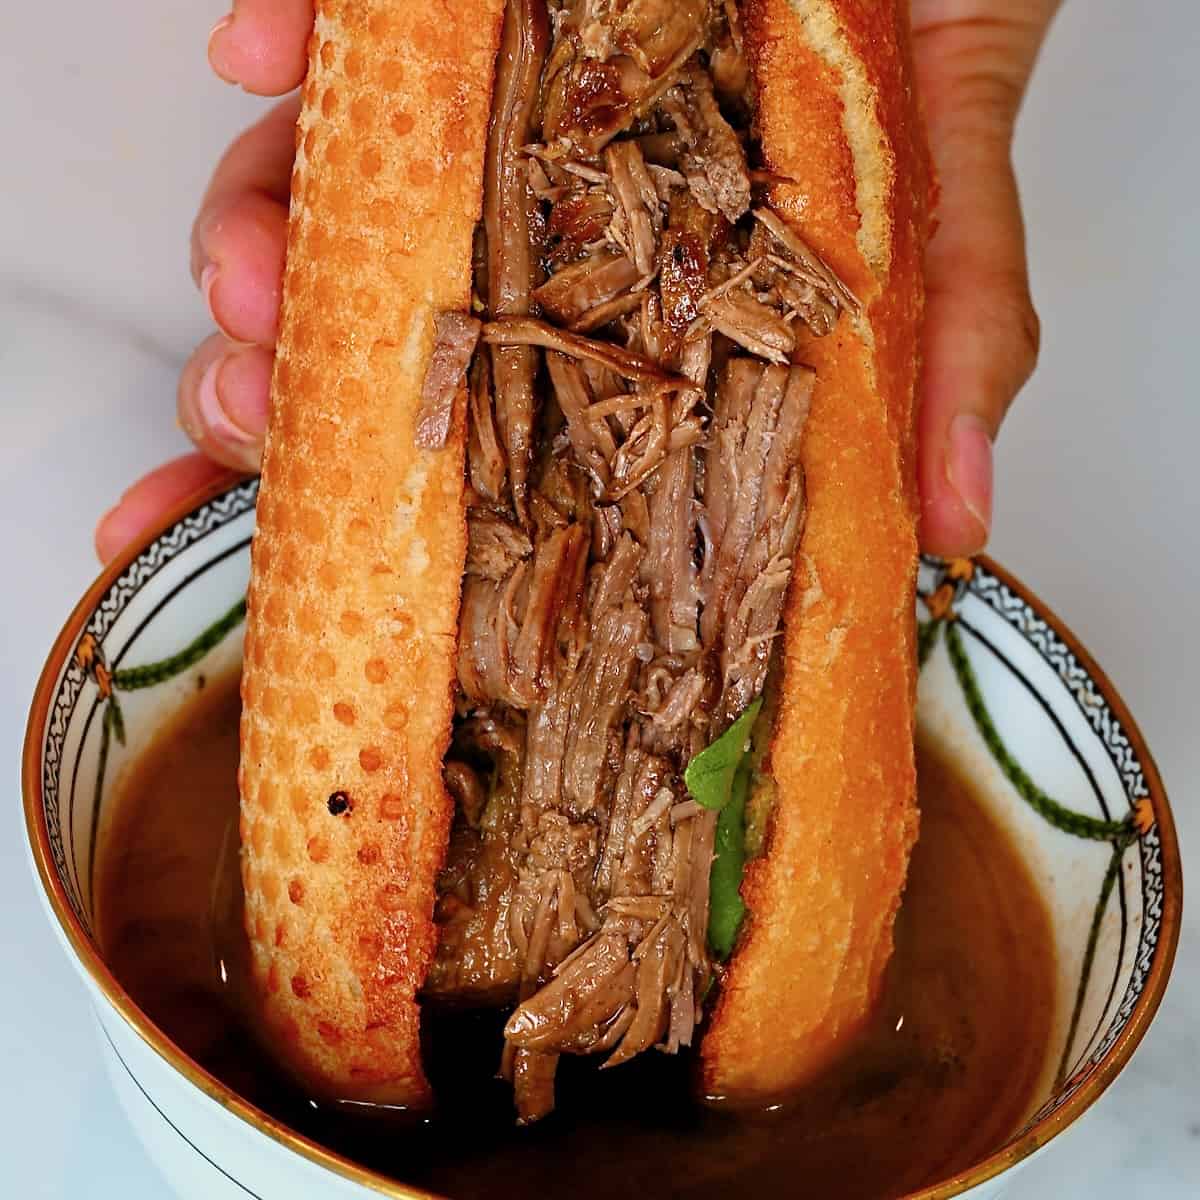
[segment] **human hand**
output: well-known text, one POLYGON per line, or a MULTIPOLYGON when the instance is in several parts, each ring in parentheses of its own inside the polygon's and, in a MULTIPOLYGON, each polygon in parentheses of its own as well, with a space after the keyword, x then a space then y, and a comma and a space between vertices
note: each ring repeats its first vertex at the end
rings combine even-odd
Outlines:
MULTIPOLYGON (((1036 363, 1039 325, 1029 296, 1023 225, 1010 151, 1016 115, 1040 46, 1060 0, 912 0, 915 63, 933 151, 941 181, 940 226, 927 255, 928 301, 920 392, 918 451, 922 547, 947 556, 976 552, 987 542, 992 506, 992 445, 1006 410, 1036 363)), ((97 527, 97 553, 106 560, 159 521, 166 510, 229 468, 256 471, 262 448, 280 301, 297 100, 292 96, 236 141, 217 168, 192 231, 192 271, 220 331, 199 346, 182 373, 177 400, 180 422, 200 452, 166 465, 133 487, 97 527)), ((213 29, 209 59, 217 75, 259 95, 282 95, 303 81, 313 0, 235 0, 234 13, 213 29)))

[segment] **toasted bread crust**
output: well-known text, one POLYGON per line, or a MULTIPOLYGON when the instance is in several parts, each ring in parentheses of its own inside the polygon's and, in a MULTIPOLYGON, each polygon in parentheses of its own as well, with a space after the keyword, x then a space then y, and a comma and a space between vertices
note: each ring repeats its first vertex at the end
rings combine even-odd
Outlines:
POLYGON ((931 177, 910 83, 905 5, 887 0, 748 0, 742 7, 757 85, 759 130, 768 166, 796 183, 778 187, 772 203, 858 292, 865 312, 805 350, 818 378, 803 448, 809 512, 785 619, 780 707, 769 757, 775 801, 765 854, 749 866, 742 890, 750 915, 721 990, 701 1051, 705 1093, 750 1104, 781 1096, 818 1072, 862 1023, 877 996, 917 825, 913 739, 915 676, 913 597, 917 556, 912 439, 917 337, 923 304, 922 266, 931 177))
POLYGON ((481 208, 483 156, 503 0, 429 7, 398 0, 320 0, 299 127, 282 321, 254 545, 244 670, 241 785, 246 921, 268 1035, 307 1086, 318 1094, 414 1106, 429 1099, 420 1059, 416 994, 435 949, 434 880, 443 860, 452 808, 442 782, 441 761, 450 737, 458 603, 465 551, 462 411, 445 450, 417 450, 414 426, 437 311, 468 307, 472 235, 481 208))

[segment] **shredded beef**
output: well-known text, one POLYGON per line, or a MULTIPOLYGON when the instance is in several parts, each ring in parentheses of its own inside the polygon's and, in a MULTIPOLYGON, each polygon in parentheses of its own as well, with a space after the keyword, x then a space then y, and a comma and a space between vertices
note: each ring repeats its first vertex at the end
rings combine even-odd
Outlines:
POLYGON ((624 254, 601 252, 557 272, 534 293, 534 297, 548 318, 568 327, 573 327, 598 307, 608 304, 630 290, 638 279, 638 269, 624 254))
POLYGON ((602 244, 613 217, 613 202, 604 189, 577 184, 560 186, 548 216, 547 229, 551 263, 570 262, 586 253, 588 247, 602 244))
POLYGON ((518 1124, 530 1124, 549 1114, 554 1109, 554 1082, 558 1060, 558 1054, 545 1054, 534 1051, 520 1050, 514 1056, 514 1066, 508 1077, 513 1083, 518 1112, 518 1124))
POLYGON ((804 348, 859 308, 853 292, 762 198, 776 181, 755 162, 745 53, 735 2, 723 0, 508 0, 486 160, 484 218, 476 249, 477 322, 448 322, 427 381, 429 445, 445 442, 471 339, 482 339, 467 378, 468 549, 460 618, 458 719, 445 777, 457 811, 437 912, 442 935, 428 996, 512 1006, 501 1071, 513 1084, 519 1120, 534 1122, 552 1109, 559 1054, 602 1054, 614 1065, 656 1046, 672 1053, 690 1044, 713 970, 707 947, 709 880, 717 816, 688 798, 682 771, 763 690, 803 529, 804 482, 800 450, 814 379, 804 348))
MULTIPOLYGON (((548 47, 549 21, 545 0, 509 0, 506 8, 497 63, 492 119, 488 137, 484 185, 484 225, 487 247, 488 310, 492 316, 521 316, 529 312, 538 269, 531 236, 531 204, 526 157, 520 151, 530 140, 535 125, 539 80, 548 47)), ((497 347, 491 356, 496 420, 505 447, 512 498, 517 515, 523 519, 535 407, 534 380, 537 359, 524 347, 497 347)))
POLYGON ((486 355, 477 355, 471 368, 469 380, 468 447, 468 471, 472 487, 486 501, 497 502, 501 499, 506 475, 506 459, 497 434, 494 401, 492 393, 490 358, 486 355))
POLYGON ((585 338, 558 328, 544 321, 528 318, 497 319, 483 327, 483 338, 488 344, 504 348, 537 347, 595 363, 634 383, 645 384, 660 390, 685 387, 687 382, 674 376, 649 359, 608 342, 585 338))
POLYGON ((528 537, 520 527, 499 513, 481 510, 473 514, 468 526, 468 543, 466 572, 496 581, 504 580, 517 565, 532 553, 532 546, 528 537))
POLYGON ((733 293, 725 293, 705 303, 702 312, 713 328, 755 355, 775 363, 786 364, 795 348, 795 336, 790 326, 777 311, 749 295, 733 293))
POLYGON ((616 444, 611 430, 605 422, 590 418, 588 414, 592 398, 586 375, 578 363, 558 352, 547 353, 547 365, 557 401, 566 422, 567 434, 577 464, 593 479, 595 491, 599 494, 606 490, 611 476, 611 465, 616 453, 616 444))
POLYGON ((721 112, 714 94, 711 77, 696 64, 685 72, 678 97, 674 97, 668 110, 686 148, 682 157, 682 171, 697 202, 708 212, 718 212, 732 223, 736 223, 750 208, 751 184, 744 146, 721 112))
POLYGON ((656 249, 656 237, 662 226, 659 198, 654 182, 647 169, 640 149, 635 141, 622 141, 611 144, 604 153, 616 212, 620 219, 613 231, 614 239, 632 260, 640 276, 647 277, 653 274, 656 249))
POLYGON ((789 257, 791 269, 808 279, 834 309, 844 307, 856 313, 860 310, 860 304, 856 296, 826 263, 808 247, 801 237, 770 208, 761 208, 754 211, 753 216, 777 241, 789 257))
POLYGON ((642 580, 647 589, 649 607, 656 644, 671 654, 687 654, 698 648, 697 627, 699 600, 695 554, 697 503, 695 496, 695 454, 690 446, 671 452, 665 465, 658 473, 649 503, 651 523, 647 552, 642 564, 642 580))
POLYGON ((591 642, 574 683, 568 725, 563 776, 563 801, 572 816, 581 817, 595 812, 608 788, 608 762, 612 737, 624 712, 637 660, 636 650, 646 634, 645 612, 631 602, 610 608, 594 619, 591 642))
POLYGON ((514 692, 526 704, 532 703, 544 692, 551 675, 551 662, 560 621, 566 616, 568 608, 581 600, 582 578, 581 567, 585 561, 588 537, 582 527, 576 524, 556 531, 538 545, 530 572, 527 601, 518 635, 513 648, 509 671, 510 681, 514 692))
POLYGON ((615 933, 598 935, 591 941, 586 953, 573 959, 530 999, 518 1008, 505 1027, 505 1037, 520 1049, 547 1051, 560 1050, 567 1043, 610 1021, 629 1001, 634 993, 636 972, 630 960, 626 937, 615 933))
POLYGON ((435 321, 435 343, 429 367, 424 380, 415 436, 416 446, 428 449, 437 449, 444 446, 449 435, 454 402, 460 391, 480 334, 481 324, 474 318, 453 311, 437 314, 435 321))
POLYGON ((650 111, 704 41, 708 31, 709 0, 631 0, 616 6, 600 6, 589 0, 576 0, 563 6, 557 28, 557 39, 543 81, 545 139, 570 141, 588 153, 596 153, 650 111))

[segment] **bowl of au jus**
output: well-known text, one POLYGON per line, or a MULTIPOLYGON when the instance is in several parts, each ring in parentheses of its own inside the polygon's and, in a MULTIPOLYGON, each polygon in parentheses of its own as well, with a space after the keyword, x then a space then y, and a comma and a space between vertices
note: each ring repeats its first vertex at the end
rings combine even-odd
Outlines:
POLYGON ((237 772, 240 662, 256 485, 248 480, 204 495, 106 571, 76 607, 51 651, 31 709, 24 754, 24 806, 30 849, 51 926, 84 983, 116 1095, 171 1188, 188 1199, 549 1195, 714 1197, 773 1189, 839 1200, 996 1195, 1031 1155, 1048 1152, 1122 1071, 1152 1021, 1166 987, 1180 926, 1182 879, 1172 815, 1153 760, 1125 704, 1075 636, 1029 590, 988 559, 922 562, 916 611, 920 665, 917 756, 921 823, 886 979, 873 1016, 821 1078, 769 1112, 724 1111, 693 1100, 686 1056, 645 1055, 610 1072, 583 1061, 560 1074, 558 1111, 535 1127, 518 1130, 495 1076, 501 1023, 485 1014, 427 1013, 427 1062, 438 1100, 433 1116, 404 1120, 310 1100, 281 1071, 255 1025, 240 894, 237 772))

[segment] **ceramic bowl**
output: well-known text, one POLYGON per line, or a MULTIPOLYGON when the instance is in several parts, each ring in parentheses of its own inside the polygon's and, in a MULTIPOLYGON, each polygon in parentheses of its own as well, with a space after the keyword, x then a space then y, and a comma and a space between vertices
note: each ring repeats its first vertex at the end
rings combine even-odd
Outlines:
MULTIPOLYGON (((1058 618, 998 566, 983 560, 923 563, 920 574, 920 715, 973 777, 997 820, 1017 839, 1049 905, 1060 971, 1051 1056, 1035 1107, 1022 1128, 990 1157, 918 1194, 926 1200, 969 1194, 977 1200, 999 1193, 1017 1166, 1052 1143, 1108 1088, 1145 1034, 1164 993, 1179 930, 1182 888, 1176 834, 1158 773, 1131 716, 1104 675, 1058 618)), ((163 719, 196 687, 198 675, 230 668, 238 662, 256 489, 252 480, 208 495, 181 514, 147 545, 110 568, 81 601, 52 649, 32 706, 24 757, 24 801, 30 850, 51 925, 86 986, 116 1093, 156 1163, 181 1196, 198 1200, 422 1195, 321 1148, 237 1097, 182 1053, 141 1013, 107 969, 94 940, 92 880, 97 834, 122 766, 138 754, 163 719)))

